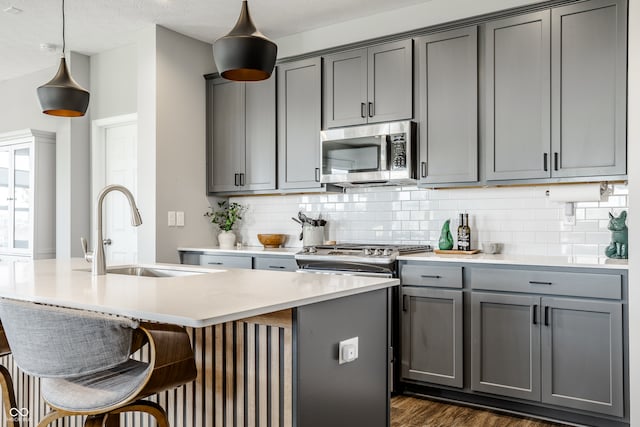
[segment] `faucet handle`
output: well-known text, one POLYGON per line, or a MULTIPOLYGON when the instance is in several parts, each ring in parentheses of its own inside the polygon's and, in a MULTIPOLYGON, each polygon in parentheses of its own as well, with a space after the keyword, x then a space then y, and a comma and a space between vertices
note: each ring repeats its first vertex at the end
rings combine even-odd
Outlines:
POLYGON ((88 246, 87 241, 83 236, 79 239, 81 240, 81 244, 83 251, 84 255, 84 259, 88 262, 92 262, 93 258, 93 252, 89 252, 88 250, 88 246))

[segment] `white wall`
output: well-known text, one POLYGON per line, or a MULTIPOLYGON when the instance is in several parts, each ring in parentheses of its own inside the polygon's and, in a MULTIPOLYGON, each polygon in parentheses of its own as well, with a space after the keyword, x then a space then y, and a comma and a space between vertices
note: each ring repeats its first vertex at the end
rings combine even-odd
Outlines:
MULTIPOLYGON (((629 197, 630 212, 640 212, 640 169, 637 163, 640 158, 640 17, 640 0, 629 0, 629 35, 628 58, 629 62, 628 79, 628 152, 629 197)), ((640 426, 640 251, 634 246, 640 242, 640 229, 637 214, 629 219, 629 239, 630 243, 629 266, 629 292, 630 356, 630 376, 631 426, 640 426)))
POLYGON ((56 74, 59 58, 52 57, 50 68, 42 70, 13 79, 0 81, 0 117, 0 133, 28 128, 56 132, 62 123, 58 118, 42 114, 36 93, 36 89, 50 80, 56 74))
POLYGON ((179 262, 176 247, 192 244, 200 245, 210 243, 212 233, 203 214, 209 205, 206 195, 205 116, 206 95, 203 75, 214 71, 214 66, 211 45, 182 35, 162 27, 157 27, 157 87, 156 165, 156 260, 160 262, 179 262), (167 227, 167 212, 171 211, 185 211, 185 227, 167 227))
POLYGON ((275 40, 278 46, 278 57, 282 58, 371 39, 404 32, 507 9, 541 2, 542 0, 432 0, 423 3, 344 22, 285 37, 275 40))
POLYGON ((91 119, 95 120, 133 113, 137 112, 138 54, 138 49, 136 44, 126 46, 114 49, 91 56, 90 61, 91 85, 91 119))

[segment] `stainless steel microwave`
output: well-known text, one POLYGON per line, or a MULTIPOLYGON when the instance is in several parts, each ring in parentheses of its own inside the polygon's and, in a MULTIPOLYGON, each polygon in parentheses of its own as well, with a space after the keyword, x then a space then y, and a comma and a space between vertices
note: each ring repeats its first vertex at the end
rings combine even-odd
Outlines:
POLYGON ((326 130, 321 132, 321 182, 346 187, 372 185, 412 185, 416 183, 417 174, 416 131, 416 123, 411 121, 401 121, 326 130))

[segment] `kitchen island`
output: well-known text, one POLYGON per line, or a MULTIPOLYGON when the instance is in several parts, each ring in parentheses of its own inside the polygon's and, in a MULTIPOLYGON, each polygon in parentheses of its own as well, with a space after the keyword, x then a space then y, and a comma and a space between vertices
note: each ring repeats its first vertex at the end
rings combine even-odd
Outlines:
MULTIPOLYGON (((0 297, 57 305, 185 326, 191 335, 199 371, 196 382, 152 398, 167 409, 172 426, 242 426, 246 425, 299 426, 354 425, 385 426, 389 424, 387 316, 388 289, 399 284, 397 279, 317 275, 235 269, 211 270, 188 266, 163 266, 185 271, 185 275, 174 277, 143 277, 114 274, 93 277, 82 259, 0 264, 0 297), (339 342, 356 337, 359 341, 358 358, 353 362, 338 364, 339 342)), ((19 404, 28 409, 34 423, 47 411, 37 394, 38 381, 19 372, 9 356, 2 361, 13 373, 19 404)), ((147 421, 135 416, 129 417, 127 426, 147 425, 147 421)))

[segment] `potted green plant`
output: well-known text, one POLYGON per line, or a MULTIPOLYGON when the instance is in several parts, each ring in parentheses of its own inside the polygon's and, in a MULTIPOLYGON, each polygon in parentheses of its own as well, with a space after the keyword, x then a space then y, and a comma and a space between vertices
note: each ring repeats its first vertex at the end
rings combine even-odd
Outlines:
POLYGON ((230 203, 226 200, 218 203, 218 209, 214 210, 212 207, 207 213, 206 211, 204 215, 210 218, 211 223, 217 225, 220 231, 218 238, 220 248, 225 249, 230 249, 234 248, 236 240, 236 236, 232 230, 237 221, 242 219, 242 214, 246 211, 247 207, 235 202, 230 203))

